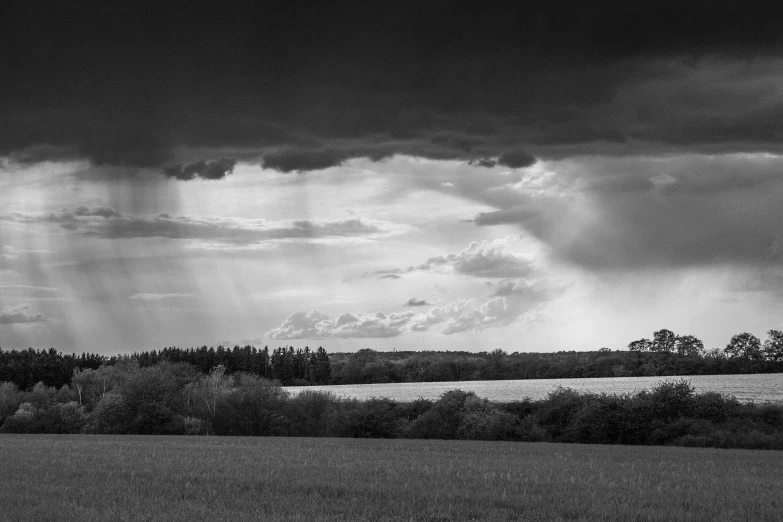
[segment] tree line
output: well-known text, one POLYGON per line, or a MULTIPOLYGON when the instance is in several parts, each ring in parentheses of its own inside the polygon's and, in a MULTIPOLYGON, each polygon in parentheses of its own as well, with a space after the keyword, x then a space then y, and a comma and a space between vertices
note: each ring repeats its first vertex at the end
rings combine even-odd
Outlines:
POLYGON ((96 369, 102 365, 113 365, 125 360, 135 360, 143 368, 163 361, 188 363, 205 374, 222 364, 227 374, 241 372, 279 381, 284 385, 391 383, 400 382, 434 382, 455 381, 613 377, 712 375, 748 373, 783 373, 783 331, 770 329, 764 342, 750 333, 735 334, 724 348, 705 349, 703 342, 692 335, 679 335, 665 328, 653 333, 650 339, 645 338, 630 342, 627 350, 565 351, 553 353, 508 352, 499 348, 489 352, 445 351, 404 351, 382 352, 366 348, 353 353, 328 353, 322 346, 313 351, 309 348, 279 347, 271 351, 266 347, 259 349, 253 346, 179 348, 172 347, 120 356, 105 357, 96 354, 66 355, 53 350, 0 351, 0 382, 9 381, 26 390, 39 382, 58 388, 69 383, 74 370, 96 369))
POLYGON ((578 378, 736 374, 743 373, 783 373, 783 331, 770 330, 766 341, 762 342, 752 334, 744 333, 733 336, 725 348, 705 349, 702 341, 692 335, 678 335, 666 328, 655 332, 651 339, 642 339, 629 343, 627 352, 605 348, 587 352, 565 351, 553 353, 509 353, 501 349, 485 352, 414 352, 410 351, 380 352, 365 348, 355 353, 336 353, 331 355, 333 384, 463 381, 474 380, 578 378))
POLYGON ((331 378, 330 354, 322 347, 311 351, 307 345, 303 348, 279 347, 270 352, 268 346, 258 350, 255 346, 247 345, 243 347, 237 346, 230 348, 220 346, 216 348, 204 346, 197 348, 182 349, 177 347, 168 347, 158 351, 154 350, 131 354, 131 359, 137 360, 141 367, 151 366, 163 361, 176 363, 183 362, 190 364, 205 373, 218 366, 222 366, 228 374, 239 372, 247 373, 273 380, 278 380, 284 385, 330 384, 331 378))
POLYGON ((628 346, 629 350, 637 352, 651 352, 669 354, 675 354, 686 357, 706 357, 736 359, 746 362, 755 361, 765 361, 778 362, 783 361, 783 331, 772 329, 767 332, 767 339, 762 343, 760 339, 754 335, 746 332, 734 335, 724 349, 714 348, 706 351, 702 341, 693 335, 678 335, 667 329, 662 329, 654 332, 652 339, 645 338, 631 342, 628 346))
POLYGON ((187 363, 205 374, 217 366, 223 366, 227 374, 242 372, 278 381, 285 385, 329 384, 332 380, 329 355, 322 346, 312 351, 308 348, 280 347, 270 352, 267 346, 261 349, 249 345, 242 347, 203 347, 185 349, 173 347, 109 357, 96 354, 84 353, 80 355, 60 353, 52 347, 48 350, 0 350, 0 382, 12 382, 22 389, 29 389, 39 382, 47 386, 58 388, 69 384, 74 373, 89 370, 96 370, 102 366, 113 366, 121 362, 136 361, 140 367, 153 366, 160 362, 187 363))
POLYGON ((128 358, 94 369, 76 370, 70 384, 57 388, 39 383, 24 392, 11 382, 0 383, 0 432, 15 433, 169 434, 190 435, 303 436, 536 441, 614 444, 672 445, 769 449, 783 449, 783 404, 744 404, 731 397, 715 393, 697 394, 686 380, 661 382, 651 390, 629 395, 590 394, 559 387, 542 400, 526 400, 510 403, 494 403, 468 392, 452 389, 438 399, 397 402, 383 397, 366 400, 341 399, 328 392, 308 390, 292 395, 278 383, 241 370, 230 374, 220 365, 205 374, 189 363, 163 361, 142 368, 138 360, 128 358))

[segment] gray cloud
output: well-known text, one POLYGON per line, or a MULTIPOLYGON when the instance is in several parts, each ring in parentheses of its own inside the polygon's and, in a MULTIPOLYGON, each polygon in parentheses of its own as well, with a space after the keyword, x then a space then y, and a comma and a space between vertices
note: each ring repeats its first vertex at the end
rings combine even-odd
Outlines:
POLYGON ((49 322, 49 318, 39 313, 33 313, 29 311, 29 305, 21 305, 13 308, 0 311, 0 325, 25 324, 49 322))
POLYGON ((399 278, 400 273, 431 270, 443 271, 467 276, 504 278, 517 277, 531 277, 537 274, 536 264, 532 258, 507 251, 505 245, 506 241, 487 241, 477 242, 473 241, 468 247, 457 253, 452 253, 442 256, 431 257, 424 263, 404 269, 397 268, 375 272, 383 278, 399 278))
POLYGON ((405 306, 414 307, 422 306, 426 306, 430 304, 427 301, 423 299, 411 298, 405 304, 405 306))
POLYGON ((128 297, 128 300, 143 301, 150 301, 154 302, 159 301, 180 300, 185 299, 192 299, 196 296, 192 294, 184 293, 139 293, 128 297))
POLYGON ((366 239, 379 238, 407 232, 410 227, 377 220, 357 218, 330 220, 306 220, 270 221, 259 219, 177 216, 167 214, 151 215, 126 215, 105 207, 78 207, 74 209, 57 212, 33 214, 17 213, 0 215, 0 220, 32 224, 39 223, 57 224, 64 229, 81 235, 109 239, 161 237, 172 239, 198 239, 230 244, 245 245, 264 241, 281 240, 309 240, 333 238, 347 238, 366 239))
POLYGON ((502 243, 495 243, 487 241, 473 242, 465 249, 456 254, 452 253, 445 256, 439 256, 428 259, 425 263, 414 268, 420 270, 427 270, 439 268, 448 268, 459 274, 481 277, 529 277, 535 273, 535 266, 532 259, 506 251, 502 243))
POLYGON ((379 279, 389 279, 394 280, 399 279, 402 277, 400 275, 394 274, 384 274, 386 275, 381 275, 379 279))
POLYGON ((739 263, 772 264, 771 251, 783 225, 783 179, 779 175, 783 166, 783 156, 761 154, 690 155, 653 156, 642 158, 578 158, 548 164, 542 173, 530 173, 515 187, 492 186, 484 190, 472 188, 464 192, 474 199, 493 206, 498 210, 478 213, 473 220, 479 226, 515 224, 552 248, 554 253, 572 262, 595 269, 739 263))

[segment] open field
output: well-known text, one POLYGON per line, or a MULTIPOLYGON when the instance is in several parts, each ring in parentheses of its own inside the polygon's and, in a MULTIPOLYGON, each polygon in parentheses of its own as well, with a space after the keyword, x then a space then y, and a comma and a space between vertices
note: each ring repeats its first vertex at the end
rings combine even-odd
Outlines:
POLYGON ((773 403, 783 404, 783 373, 768 374, 714 375, 657 376, 651 377, 614 377, 545 379, 421 382, 303 386, 285 386, 286 391, 298 393, 304 390, 320 390, 332 392, 338 396, 363 400, 373 397, 387 397, 397 401, 411 401, 421 398, 435 400, 446 391, 457 389, 475 392, 479 397, 498 402, 520 401, 525 399, 542 400, 559 386, 572 389, 581 393, 633 394, 643 390, 649 390, 662 382, 684 380, 689 382, 697 393, 715 392, 733 396, 742 402, 773 403))
POLYGON ((234 438, 226 437, 1 435, 0 440, 0 519, 18 521, 69 520, 89 521, 120 520, 372 520, 381 521, 512 520, 759 521, 778 521, 783 508, 780 492, 783 488, 783 451, 765 451, 458 441, 306 438, 234 438))

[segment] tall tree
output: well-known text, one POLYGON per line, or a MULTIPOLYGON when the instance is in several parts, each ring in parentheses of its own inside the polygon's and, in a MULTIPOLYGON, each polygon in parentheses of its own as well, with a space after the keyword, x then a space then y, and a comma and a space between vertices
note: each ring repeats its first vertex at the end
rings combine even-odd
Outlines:
POLYGON ((763 348, 763 353, 766 359, 772 361, 779 361, 783 360, 783 331, 772 329, 767 332, 768 336, 768 339, 764 341, 763 348))
POLYGON ((704 350, 703 342, 699 339, 692 335, 684 335, 680 336, 677 336, 675 342, 675 348, 677 353, 682 356, 697 356, 702 354, 704 350))
POLYGON ((763 355, 761 349, 761 343, 758 337, 746 332, 732 336, 729 344, 725 347, 724 352, 729 358, 740 358, 746 361, 763 359, 763 355))
POLYGON ((628 348, 630 351, 641 352, 646 352, 651 351, 652 347, 652 343, 649 339, 643 338, 629 343, 628 348))
POLYGON ((331 366, 328 354, 323 347, 319 347, 313 354, 314 361, 313 362, 314 371, 313 372, 315 379, 318 384, 328 384, 331 378, 331 366))
POLYGON ((663 353, 672 353, 674 350, 677 336, 671 330, 665 329, 657 330, 653 335, 653 339, 651 351, 663 353))
POLYGON ((201 378, 201 380, 192 387, 193 391, 198 398, 202 401, 211 417, 216 415, 218 404, 221 398, 228 393, 230 386, 225 376, 225 367, 222 365, 218 365, 207 375, 201 378))

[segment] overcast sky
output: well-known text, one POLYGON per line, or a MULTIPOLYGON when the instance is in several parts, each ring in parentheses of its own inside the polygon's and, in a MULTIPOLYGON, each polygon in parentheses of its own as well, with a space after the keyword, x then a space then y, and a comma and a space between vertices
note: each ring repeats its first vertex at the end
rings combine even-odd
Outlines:
POLYGON ((111 354, 172 346, 231 344, 322 346, 332 351, 411 349, 536 351, 620 349, 662 327, 701 338, 707 347, 725 346, 732 334, 783 328, 783 15, 777 2, 531 2, 511 10, 480 3, 466 10, 448 2, 391 2, 380 8, 340 2, 313 9, 286 2, 156 11, 125 9, 112 2, 63 3, 44 9, 12 0, 0 6, 0 232, 0 348, 46 347, 111 354))

